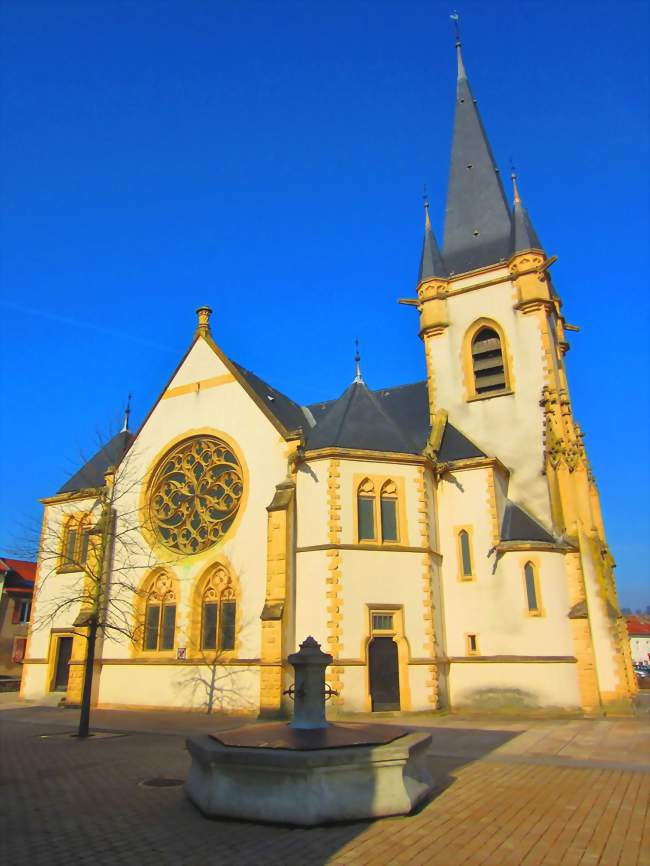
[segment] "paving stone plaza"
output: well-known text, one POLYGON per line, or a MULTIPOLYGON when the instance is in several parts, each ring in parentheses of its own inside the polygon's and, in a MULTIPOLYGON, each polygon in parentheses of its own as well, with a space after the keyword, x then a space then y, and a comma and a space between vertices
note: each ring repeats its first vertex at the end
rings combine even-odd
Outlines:
POLYGON ((152 779, 184 780, 190 762, 183 742, 186 734, 210 732, 232 726, 233 720, 196 714, 95 711, 92 724, 102 734, 83 743, 69 736, 76 724, 76 711, 23 705, 5 695, 0 710, 3 805, 0 821, 0 862, 14 866, 72 864, 160 866, 326 866, 370 866, 462 866, 650 866, 650 727, 646 713, 634 719, 508 721, 462 716, 415 716, 398 721, 433 734, 431 759, 437 785, 432 797, 414 815, 311 829, 299 829, 203 818, 186 798, 180 784, 154 788, 142 784, 152 779))

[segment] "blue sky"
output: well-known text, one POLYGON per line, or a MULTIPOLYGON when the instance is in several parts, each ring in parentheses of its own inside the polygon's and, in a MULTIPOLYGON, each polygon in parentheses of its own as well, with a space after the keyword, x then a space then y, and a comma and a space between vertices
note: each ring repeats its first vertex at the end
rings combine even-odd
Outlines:
MULTIPOLYGON (((117 429, 126 394, 134 393, 134 423, 141 421, 191 339, 198 304, 212 305, 214 336, 229 355, 302 403, 338 396, 353 377, 354 337, 361 338, 364 376, 372 388, 422 379, 425 364, 414 310, 396 305, 397 298, 413 294, 422 233, 421 192, 428 185, 434 229, 441 235, 454 103, 455 62, 449 4, 436 2, 211 2, 199 0, 7 0, 2 6, 2 177, 0 313, 2 323, 0 551, 14 551, 40 514, 39 497, 54 493, 103 436, 117 429)), ((647 3, 626 3, 623 15, 612 3, 502 2, 460 4, 466 65, 502 173, 507 176, 510 157, 518 168, 522 195, 548 252, 560 256, 552 272, 569 322, 579 324, 568 358, 572 395, 599 485, 623 605, 650 605, 648 381, 648 170, 647 3)))

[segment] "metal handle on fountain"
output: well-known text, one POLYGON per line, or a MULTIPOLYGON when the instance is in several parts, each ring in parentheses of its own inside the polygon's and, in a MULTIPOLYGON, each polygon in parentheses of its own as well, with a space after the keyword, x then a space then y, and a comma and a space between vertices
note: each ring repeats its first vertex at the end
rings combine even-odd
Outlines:
POLYGON ((294 701, 294 717, 289 727, 301 729, 312 729, 329 727, 325 715, 325 700, 338 693, 325 684, 325 668, 333 662, 333 656, 321 651, 319 643, 310 635, 300 646, 299 652, 289 655, 288 660, 295 670, 295 684, 285 691, 294 701))

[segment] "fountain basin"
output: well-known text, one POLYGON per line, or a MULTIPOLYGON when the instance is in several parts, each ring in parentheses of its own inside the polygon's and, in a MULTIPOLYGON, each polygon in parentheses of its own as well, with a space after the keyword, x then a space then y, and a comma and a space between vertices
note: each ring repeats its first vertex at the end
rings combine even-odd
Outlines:
MULTIPOLYGON (((215 736, 195 736, 187 739, 187 747, 193 761, 185 786, 186 794, 206 816, 236 818, 254 821, 306 826, 407 813, 432 790, 433 782, 426 753, 431 741, 430 734, 401 732, 389 742, 313 748, 278 746, 227 746, 215 736)), ((391 726, 357 725, 358 729, 391 726)), ((357 739, 362 735, 360 729, 356 734, 357 739)), ((280 723, 278 729, 289 727, 280 723)))

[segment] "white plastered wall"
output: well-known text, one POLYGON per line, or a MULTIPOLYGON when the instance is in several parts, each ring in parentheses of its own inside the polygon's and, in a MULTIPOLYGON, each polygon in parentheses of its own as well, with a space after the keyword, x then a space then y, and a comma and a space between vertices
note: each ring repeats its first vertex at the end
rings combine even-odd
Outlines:
POLYGON ((212 689, 212 708, 214 712, 230 712, 256 714, 259 708, 259 668, 255 666, 217 666, 213 674, 212 667, 208 665, 147 665, 134 663, 129 665, 106 664, 102 668, 98 705, 125 705, 150 707, 189 708, 206 711, 212 689))
MULTIPOLYGON (((468 657, 467 635, 476 634, 480 656, 528 656, 573 658, 574 652, 570 628, 568 587, 563 554, 555 551, 510 551, 497 558, 495 552, 489 553, 494 544, 488 501, 488 475, 490 467, 458 471, 443 478, 438 487, 438 510, 440 534, 446 649, 449 657, 468 657), (524 579, 524 564, 533 561, 538 576, 541 616, 529 616, 524 579), (457 537, 458 527, 470 528, 473 564, 473 580, 461 579, 457 537)), ((548 661, 493 665, 469 660, 450 664, 450 699, 452 703, 480 703, 489 687, 491 702, 496 702, 500 690, 502 704, 510 706, 522 701, 531 706, 578 706, 580 702, 575 663, 552 664, 548 661), (558 673, 560 688, 556 695, 551 695, 551 668, 558 673)))
POLYGON ((84 572, 58 572, 64 523, 69 516, 91 512, 95 501, 92 497, 47 505, 38 559, 38 569, 34 593, 26 659, 37 660, 35 664, 29 663, 24 664, 21 691, 23 698, 35 700, 44 697, 49 691, 53 660, 50 655, 56 650, 52 637, 52 630, 72 629, 72 625, 80 610, 84 581, 84 572))
POLYGON ((539 404, 544 384, 543 355, 541 335, 536 317, 523 315, 512 307, 516 301, 516 289, 503 270, 504 281, 499 284, 448 297, 447 302, 449 325, 441 335, 428 340, 431 367, 435 372, 435 393, 436 407, 448 410, 450 421, 471 439, 489 456, 497 456, 512 472, 509 493, 510 498, 527 508, 546 525, 551 526, 550 504, 546 480, 541 474, 543 455, 543 413, 539 404), (466 400, 463 358, 463 346, 467 330, 480 318, 488 318, 497 322, 505 332, 514 394, 471 401, 466 400))
MULTIPOLYGON (((277 429, 237 381, 227 381, 212 387, 199 387, 159 400, 116 475, 116 541, 111 579, 113 597, 120 597, 127 607, 136 601, 127 585, 140 585, 154 567, 162 565, 176 577, 178 592, 175 646, 180 647, 188 644, 190 608, 194 587, 209 567, 218 562, 227 565, 241 588, 238 616, 237 650, 239 658, 256 659, 260 654, 260 615, 265 601, 266 571, 267 506, 272 500, 276 485, 286 477, 288 448, 277 429), (233 447, 242 464, 246 489, 238 517, 222 542, 194 556, 178 556, 159 545, 150 546, 151 535, 141 531, 143 495, 150 474, 169 447, 198 431, 224 438, 233 447), (118 591, 116 583, 127 584, 118 591)), ((108 704, 181 705, 178 681, 186 665, 152 665, 108 664, 101 669, 100 702, 108 704)), ((205 341, 198 339, 170 384, 169 389, 229 376, 230 371, 205 341)), ((130 659, 135 653, 129 639, 114 636, 105 640, 101 655, 105 659, 130 659)), ((242 709, 248 709, 254 675, 249 671, 242 680, 242 709)), ((30 655, 43 652, 40 641, 30 651, 30 655)), ((70 625, 75 616, 67 614, 64 625, 70 625)))
POLYGON ((452 663, 450 674, 450 696, 453 707, 468 706, 478 710, 558 708, 571 710, 579 707, 580 703, 575 663, 550 663, 546 664, 526 663, 487 663, 452 663))

